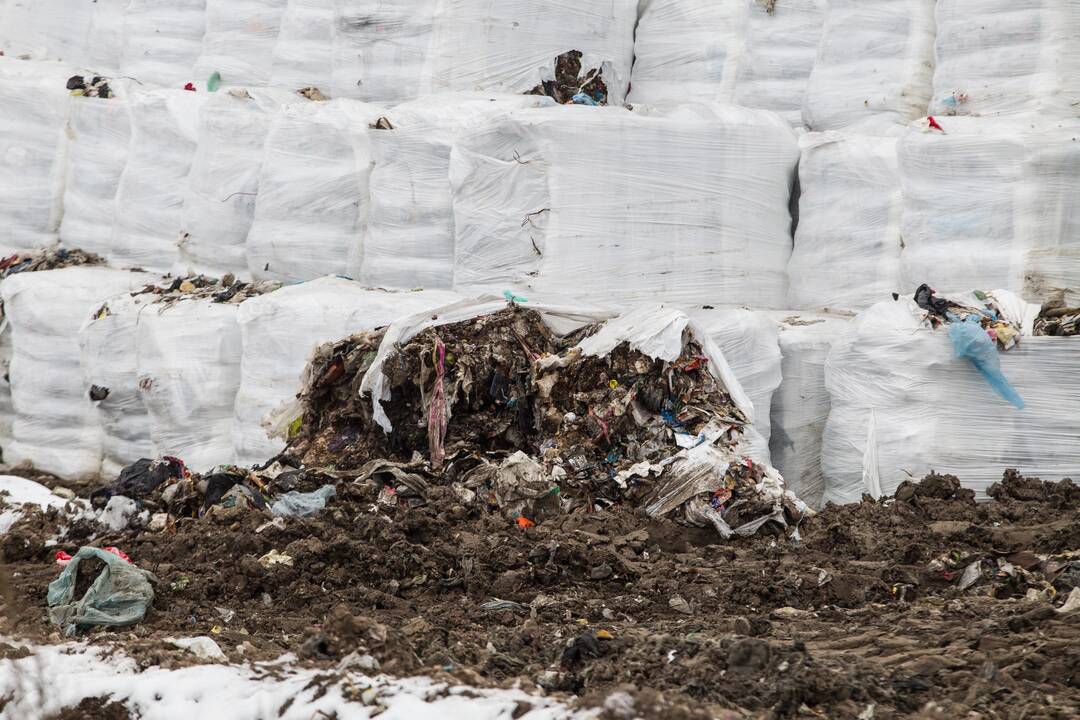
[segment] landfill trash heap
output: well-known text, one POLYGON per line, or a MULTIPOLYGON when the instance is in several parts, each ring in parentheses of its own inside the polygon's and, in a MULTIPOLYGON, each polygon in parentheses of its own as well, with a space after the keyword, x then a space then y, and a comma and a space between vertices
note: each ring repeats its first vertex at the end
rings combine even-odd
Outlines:
POLYGON ((713 525, 723 537, 752 534, 766 524, 797 528, 808 508, 784 487, 778 472, 741 456, 736 447, 748 420, 713 372, 711 361, 689 329, 683 329, 678 356, 658 357, 636 348, 619 334, 633 323, 620 318, 560 336, 547 327, 539 313, 511 303, 507 309, 460 322, 422 329, 405 342, 390 342, 385 329, 362 333, 318 347, 305 373, 296 403, 280 410, 277 425, 289 443, 277 460, 284 465, 346 473, 378 483, 380 503, 422 505, 429 484, 447 484, 462 502, 496 508, 510 521, 527 528, 557 513, 588 512, 624 502, 696 526, 713 525), (382 388, 378 407, 362 388, 366 381, 382 388), (367 375, 381 372, 381 384, 367 375))

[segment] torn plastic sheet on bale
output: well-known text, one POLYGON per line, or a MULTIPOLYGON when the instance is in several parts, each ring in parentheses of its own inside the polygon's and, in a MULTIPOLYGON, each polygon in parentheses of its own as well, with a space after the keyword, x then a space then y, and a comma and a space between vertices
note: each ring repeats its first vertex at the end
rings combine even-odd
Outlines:
POLYGON ((65 635, 73 635, 78 628, 97 625, 115 627, 129 626, 141 621, 154 598, 154 592, 150 583, 157 580, 151 573, 136 567, 128 561, 113 553, 94 547, 84 546, 79 550, 57 578, 49 585, 47 598, 50 622, 62 627, 65 635), (79 564, 93 557, 105 563, 105 567, 81 599, 73 602, 79 564))

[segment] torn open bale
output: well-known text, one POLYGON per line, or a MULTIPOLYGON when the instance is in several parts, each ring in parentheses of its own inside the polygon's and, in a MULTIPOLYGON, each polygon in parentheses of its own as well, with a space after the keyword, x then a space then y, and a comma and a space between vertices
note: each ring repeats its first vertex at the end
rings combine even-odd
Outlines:
POLYGON ((583 73, 582 62, 583 52, 572 50, 558 56, 555 61, 554 79, 544 81, 525 94, 549 96, 561 104, 608 105, 608 90, 602 76, 603 68, 593 68, 583 73))
POLYGON ((684 313, 660 308, 645 308, 603 323, 583 324, 565 336, 554 331, 536 310, 512 306, 441 325, 422 318, 414 332, 395 332, 410 319, 383 331, 363 333, 320 347, 308 368, 297 406, 278 420, 290 437, 284 456, 306 466, 351 471, 382 486, 381 502, 420 505, 428 484, 448 484, 461 501, 499 509, 510 520, 527 527, 557 513, 598 510, 620 502, 643 507, 652 515, 675 514, 692 525, 713 525, 725 538, 737 531, 749 535, 771 519, 781 526, 798 522, 807 507, 786 492, 779 474, 740 455, 737 445, 750 423, 741 406, 744 396, 717 348, 706 335, 695 332, 684 313))

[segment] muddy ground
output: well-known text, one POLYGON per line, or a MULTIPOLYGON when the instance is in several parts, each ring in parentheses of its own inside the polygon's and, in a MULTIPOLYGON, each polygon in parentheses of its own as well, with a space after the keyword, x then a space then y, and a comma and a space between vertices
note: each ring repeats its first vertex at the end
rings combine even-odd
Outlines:
MULTIPOLYGON (((201 518, 182 519, 164 532, 99 533, 91 544, 118 546, 158 578, 155 602, 144 622, 127 630, 86 632, 89 641, 122 649, 145 665, 181 666, 198 660, 162 641, 165 637, 210 635, 235 663, 294 652, 306 663, 333 670, 351 652, 354 667, 397 675, 424 674, 479 686, 520 686, 588 706, 603 706, 607 717, 1068 718, 1080 716, 1080 611, 1065 614, 1056 609, 1080 582, 1080 491, 1071 481, 1052 484, 1008 474, 989 503, 978 504, 947 475, 901 487, 895 499, 830 508, 804 521, 795 542, 779 529, 753 538, 721 541, 712 529, 689 529, 628 508, 559 517, 522 530, 499 514, 463 508, 449 489, 433 487, 423 507, 380 506, 374 486, 339 483, 337 495, 318 516, 265 526, 271 516, 250 508, 218 508, 201 518), (293 565, 262 566, 257 560, 272 549, 292 557, 293 565)), ((2 539, 6 582, 3 612, 8 631, 37 642, 61 641, 45 614, 46 585, 59 574, 53 557, 57 548, 73 552, 100 527, 76 526, 59 546, 46 547, 62 520, 32 511, 2 539)), ((90 700, 63 717, 123 717, 123 708, 90 700)), ((21 652, 18 644, 0 648, 3 657, 21 652)))

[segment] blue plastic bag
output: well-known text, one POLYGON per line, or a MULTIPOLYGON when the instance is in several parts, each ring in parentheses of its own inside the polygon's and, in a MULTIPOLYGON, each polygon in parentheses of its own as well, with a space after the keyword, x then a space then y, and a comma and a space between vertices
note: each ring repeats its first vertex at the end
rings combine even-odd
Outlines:
POLYGON ((969 321, 953 322, 949 327, 949 335, 954 345, 956 358, 968 358, 999 395, 1019 409, 1024 409, 1025 403, 1018 393, 1003 375, 996 345, 973 315, 969 321))

